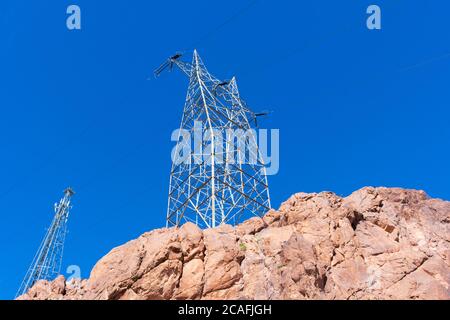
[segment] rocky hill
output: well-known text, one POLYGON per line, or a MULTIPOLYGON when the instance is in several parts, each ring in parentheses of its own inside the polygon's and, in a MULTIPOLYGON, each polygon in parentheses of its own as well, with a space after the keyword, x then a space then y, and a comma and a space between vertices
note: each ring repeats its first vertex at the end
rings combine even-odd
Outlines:
POLYGON ((359 190, 344 199, 328 191, 317 194, 296 193, 277 210, 269 211, 263 219, 253 218, 235 227, 224 225, 214 229, 201 230, 192 224, 185 224, 180 228, 160 229, 149 232, 111 251, 95 265, 88 280, 66 282, 63 276, 52 282, 40 281, 28 293, 18 299, 450 299, 450 202, 429 198, 423 191, 370 187, 359 190))

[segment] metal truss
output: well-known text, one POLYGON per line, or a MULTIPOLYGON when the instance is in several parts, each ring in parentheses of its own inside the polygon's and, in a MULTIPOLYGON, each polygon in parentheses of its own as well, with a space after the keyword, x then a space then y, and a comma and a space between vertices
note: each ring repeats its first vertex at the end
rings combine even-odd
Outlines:
MULTIPOLYGON (((192 63, 181 61, 181 53, 171 57, 155 72, 156 77, 165 69, 176 66, 189 77, 189 84, 180 128, 194 137, 198 132, 195 124, 202 123, 203 133, 211 139, 202 139, 201 145, 194 147, 189 156, 189 160, 180 162, 173 161, 170 176, 167 217, 167 227, 178 226, 189 221, 203 228, 215 227, 224 223, 235 225, 252 216, 261 216, 271 208, 267 177, 263 160, 258 149, 256 131, 252 127, 248 119, 256 119, 255 113, 250 110, 240 96, 235 77, 228 81, 221 81, 210 74, 196 51, 194 51, 192 63), (231 139, 226 135, 227 131, 236 135, 231 139), (244 145, 235 142, 240 139, 244 139, 244 145), (219 154, 222 161, 216 161, 219 154), (218 133, 224 135, 219 138, 218 133), (249 159, 256 159, 252 163, 249 159)), ((179 154, 179 143, 174 154, 179 154)))
POLYGON ((37 281, 43 279, 48 280, 52 280, 60 274, 65 239, 67 231, 67 224, 70 208, 71 197, 75 194, 71 188, 67 188, 64 192, 63 198, 57 203, 55 203, 55 215, 51 224, 35 256, 17 293, 16 297, 26 293, 37 281))

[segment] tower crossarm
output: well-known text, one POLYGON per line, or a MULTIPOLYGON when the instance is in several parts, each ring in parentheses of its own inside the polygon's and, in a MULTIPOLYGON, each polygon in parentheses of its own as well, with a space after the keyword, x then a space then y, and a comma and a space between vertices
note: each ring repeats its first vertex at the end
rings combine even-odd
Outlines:
MULTIPOLYGON (((234 76, 230 81, 222 81, 216 78, 208 72, 202 63, 199 67, 202 74, 207 76, 212 83, 214 83, 213 87, 216 94, 222 94, 225 96, 225 100, 230 101, 233 99, 239 103, 242 110, 254 116, 255 114, 248 106, 246 102, 240 97, 236 90, 234 90, 235 86, 235 80, 234 76)), ((177 53, 170 57, 160 66, 154 71, 154 75, 157 77, 165 70, 173 71, 173 66, 177 66, 186 76, 190 78, 192 74, 196 67, 193 63, 187 61, 181 60, 183 53, 177 53)), ((197 52, 198 51, 194 50, 194 56, 198 56, 197 52)))

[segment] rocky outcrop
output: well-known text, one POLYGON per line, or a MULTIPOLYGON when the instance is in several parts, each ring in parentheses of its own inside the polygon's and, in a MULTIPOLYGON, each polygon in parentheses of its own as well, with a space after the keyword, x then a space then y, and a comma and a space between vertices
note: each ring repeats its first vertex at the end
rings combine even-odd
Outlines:
POLYGON ((326 192, 315 194, 300 193, 293 196, 278 209, 268 212, 263 219, 253 218, 235 227, 223 225, 213 229, 202 230, 189 223, 177 228, 155 230, 114 249, 95 265, 88 280, 66 282, 62 276, 52 282, 40 281, 21 299, 450 299, 450 202, 430 198, 422 191, 387 188, 364 188, 345 198, 326 192))

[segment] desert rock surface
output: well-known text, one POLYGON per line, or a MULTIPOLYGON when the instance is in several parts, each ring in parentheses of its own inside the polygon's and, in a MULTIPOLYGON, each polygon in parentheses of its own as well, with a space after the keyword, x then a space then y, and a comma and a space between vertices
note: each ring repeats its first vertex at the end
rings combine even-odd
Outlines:
POLYGON ((450 299, 450 202, 429 198, 423 191, 366 187, 344 198, 329 192, 313 194, 299 193, 294 195, 277 210, 271 210, 262 218, 253 218, 235 227, 223 225, 213 229, 202 230, 190 222, 178 228, 157 229, 112 250, 95 265, 88 279, 66 282, 62 275, 52 282, 40 281, 19 299, 282 299, 450 299))

